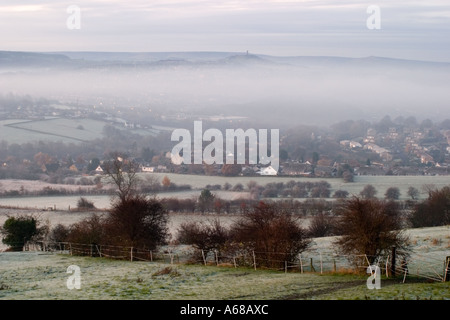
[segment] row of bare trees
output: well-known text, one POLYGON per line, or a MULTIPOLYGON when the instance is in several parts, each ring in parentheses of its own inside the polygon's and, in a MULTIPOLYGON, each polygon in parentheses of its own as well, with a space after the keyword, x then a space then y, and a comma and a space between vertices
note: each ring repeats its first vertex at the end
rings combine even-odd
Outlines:
MULTIPOLYGON (((401 213, 395 203, 377 199, 364 199, 355 197, 341 202, 334 217, 319 215, 309 228, 304 228, 297 216, 275 203, 260 202, 252 207, 233 224, 226 229, 217 219, 210 223, 190 222, 182 224, 179 229, 177 239, 180 243, 189 244, 198 250, 194 253, 198 255, 200 251, 207 254, 213 253, 224 257, 237 256, 257 252, 262 266, 280 268, 285 262, 294 262, 298 255, 309 247, 312 238, 319 229, 326 234, 331 228, 337 237, 334 244, 340 253, 352 258, 358 255, 368 255, 370 262, 390 251, 392 247, 400 248, 402 252, 408 252, 408 238, 403 234, 401 213)), ((200 257, 194 256, 196 260, 200 257)))

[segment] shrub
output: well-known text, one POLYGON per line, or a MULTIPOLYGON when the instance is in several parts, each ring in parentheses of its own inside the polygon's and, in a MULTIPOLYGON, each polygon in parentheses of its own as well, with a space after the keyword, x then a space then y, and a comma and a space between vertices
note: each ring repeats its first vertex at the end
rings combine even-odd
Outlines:
POLYGON ((167 243, 169 235, 167 226, 168 222, 168 212, 161 202, 154 199, 149 199, 143 196, 135 195, 119 202, 115 203, 110 213, 105 219, 106 230, 108 237, 108 243, 125 246, 129 246, 152 249, 156 248, 159 245, 167 243))
POLYGON ((83 220, 70 226, 69 233, 67 237, 67 241, 82 244, 96 244, 103 243, 105 238, 104 223, 103 217, 98 215, 92 215, 91 217, 83 219, 83 220))
POLYGON ((42 229, 38 229, 38 220, 34 217, 9 217, 4 223, 2 229, 1 227, 0 232, 4 237, 2 240, 3 243, 9 246, 11 250, 16 251, 21 251, 26 242, 31 240, 42 234, 42 229))
MULTIPOLYGON (((393 246, 405 253, 408 248, 408 238, 402 234, 400 212, 394 203, 376 199, 361 199, 356 197, 351 199, 343 201, 337 211, 337 232, 341 235, 335 242, 340 252, 351 257, 355 257, 358 255, 366 255, 371 264, 380 256, 389 252, 393 246)), ((351 259, 354 264, 359 262, 355 259, 351 259)))
POLYGON ((347 198, 349 194, 349 192, 345 190, 336 190, 333 196, 335 198, 341 198, 339 199, 347 198))
POLYGON ((52 228, 49 234, 49 240, 53 242, 66 242, 68 238, 70 231, 71 230, 67 227, 61 224, 57 224, 54 228, 52 228))
POLYGON ((413 228, 420 227, 428 227, 445 225, 450 224, 450 186, 446 186, 441 189, 429 189, 429 195, 427 199, 417 204, 414 210, 411 214, 408 219, 411 224, 413 228))
POLYGON ((80 209, 94 209, 95 207, 94 203, 91 201, 90 201, 83 197, 79 197, 81 198, 77 201, 77 208, 80 209))
POLYGON ((306 232, 299 225, 292 214, 280 208, 277 204, 272 204, 261 202, 254 206, 231 227, 231 237, 233 242, 241 244, 246 251, 254 251, 258 256, 258 263, 263 266, 270 267, 283 267, 285 261, 291 262, 295 260, 300 252, 304 251, 309 246, 310 241, 306 236, 306 232))
POLYGON ((212 192, 208 189, 203 189, 198 199, 199 210, 203 213, 212 211, 212 208, 215 197, 215 195, 211 193, 212 192))
POLYGON ((312 218, 310 225, 308 228, 308 236, 311 237, 323 237, 330 236, 334 235, 334 222, 335 218, 333 217, 327 216, 323 213, 319 213, 312 218))
POLYGON ((220 252, 229 240, 229 231, 219 223, 221 222, 217 219, 208 224, 196 222, 189 222, 181 224, 178 230, 177 239, 181 244, 189 244, 198 250, 194 254, 194 258, 197 260, 201 258, 201 254, 200 250, 203 250, 205 255, 214 251, 220 252))
POLYGON ((361 197, 365 199, 371 199, 375 198, 376 193, 377 195, 377 191, 376 189, 373 185, 369 184, 367 185, 366 185, 360 193, 361 197))
POLYGON ((400 191, 398 187, 390 187, 386 190, 385 194, 385 198, 389 200, 398 200, 400 196, 400 191))

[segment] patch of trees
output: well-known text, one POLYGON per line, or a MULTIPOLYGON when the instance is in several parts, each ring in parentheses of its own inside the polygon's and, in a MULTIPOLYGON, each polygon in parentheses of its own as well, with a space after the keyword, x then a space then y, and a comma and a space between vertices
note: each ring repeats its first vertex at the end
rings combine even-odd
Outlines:
MULTIPOLYGON (((212 197, 207 199, 200 196, 183 199, 174 197, 162 198, 161 201, 166 209, 170 212, 179 213, 198 213, 233 214, 244 214, 251 207, 258 203, 260 200, 252 199, 242 199, 228 200, 220 198, 216 195, 212 195, 212 197)), ((333 202, 322 199, 307 199, 303 201, 293 199, 271 200, 266 198, 265 203, 275 203, 286 210, 288 210, 293 214, 301 216, 315 215, 321 213, 325 213, 330 212, 333 208, 333 202)))
MULTIPOLYGON (((315 182, 309 181, 299 181, 291 180, 285 183, 283 182, 275 182, 269 183, 264 186, 260 186, 254 181, 250 181, 247 186, 252 198, 256 199, 265 198, 329 198, 331 194, 331 185, 326 181, 319 181, 315 182)), ((234 191, 236 185, 232 190, 234 191)))
MULTIPOLYGON (((264 267, 282 267, 286 261, 293 262, 301 252, 307 249, 310 243, 305 230, 299 224, 296 217, 281 207, 274 203, 259 202, 248 208, 246 214, 242 215, 235 223, 228 228, 223 227, 217 220, 210 224, 203 224, 196 222, 185 223, 181 225, 178 231, 177 239, 180 243, 189 244, 197 249, 193 257, 197 259, 202 249, 204 254, 216 254, 218 258, 225 256, 236 256, 240 258, 258 255, 257 265, 264 267)), ((242 260, 243 264, 252 262, 242 260)))
POLYGON ((74 189, 61 187, 58 188, 47 186, 41 189, 37 190, 28 190, 25 188, 21 188, 18 190, 5 190, 0 193, 0 197, 32 196, 56 196, 85 195, 107 195, 111 192, 107 189, 97 188, 96 187, 88 188, 79 187, 74 189))
POLYGON ((416 228, 421 227, 428 227, 441 226, 450 224, 450 186, 446 186, 440 189, 430 188, 428 192, 428 198, 416 204, 408 219, 412 227, 416 228))

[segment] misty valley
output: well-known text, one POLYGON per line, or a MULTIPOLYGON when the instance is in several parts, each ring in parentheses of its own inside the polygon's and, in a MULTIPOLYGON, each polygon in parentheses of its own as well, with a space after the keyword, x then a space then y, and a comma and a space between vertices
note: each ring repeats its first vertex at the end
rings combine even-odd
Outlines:
MULTIPOLYGON (((397 299, 402 291, 403 298, 448 299, 447 270, 444 259, 449 256, 450 134, 449 97, 450 63, 372 57, 360 58, 261 55, 247 52, 26 52, 0 51, 0 234, 3 238, 0 255, 0 299, 23 295, 34 300, 39 294, 52 298, 68 298, 55 281, 61 277, 54 268, 72 260, 90 272, 81 283, 87 297, 120 298, 218 297, 225 299, 283 299, 332 298, 332 292, 349 299, 397 299), (32 273, 43 280, 32 289, 20 281, 22 272, 9 269, 26 261, 39 265, 32 273), (367 289, 365 269, 376 264, 380 264, 383 291, 367 289), (105 282, 101 269, 106 268, 115 275, 105 282), (264 280, 282 288, 269 293, 264 280), (34 228, 34 234, 16 233, 34 228), (47 262, 40 259, 48 253, 47 262)), ((186 305, 180 313, 212 315, 214 311, 186 305)), ((71 297, 83 298, 78 288, 71 297)))

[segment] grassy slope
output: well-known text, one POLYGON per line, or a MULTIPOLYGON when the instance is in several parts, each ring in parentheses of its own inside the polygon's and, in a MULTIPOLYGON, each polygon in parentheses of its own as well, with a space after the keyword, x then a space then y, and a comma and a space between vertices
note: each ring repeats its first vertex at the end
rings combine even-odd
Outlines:
POLYGON ((450 283, 431 283, 417 282, 410 277, 405 284, 401 283, 402 279, 388 280, 382 278, 382 288, 378 290, 367 290, 365 276, 331 274, 289 273, 285 274, 281 272, 222 267, 191 265, 175 265, 168 274, 155 275, 169 265, 159 263, 116 261, 99 258, 74 257, 63 255, 48 255, 44 256, 34 253, 8 254, 15 257, 6 258, 2 253, 0 267, 2 276, 0 282, 0 299, 143 299, 162 300, 173 299, 206 300, 261 299, 265 300, 278 299, 436 299, 450 299, 450 283), (68 290, 65 283, 70 275, 66 273, 67 266, 77 264, 81 269, 81 289, 68 290), (10 266, 5 269, 6 259, 10 266), (18 259, 18 255, 27 256, 18 259))
MULTIPOLYGON (((155 300, 180 299, 204 300, 211 299, 223 300, 228 299, 283 299, 346 299, 450 299, 450 282, 428 282, 425 278, 414 278, 415 268, 411 266, 411 276, 407 277, 404 284, 402 275, 395 279, 382 277, 381 290, 369 290, 366 285, 367 275, 321 273, 305 273, 258 270, 239 268, 180 264, 172 265, 156 262, 137 262, 119 261, 97 258, 78 257, 58 254, 42 254, 30 252, 0 253, 0 299, 151 299, 155 300), (69 276, 66 272, 68 265, 78 265, 81 269, 81 290, 67 290, 66 283, 69 276), (171 272, 158 275, 165 267, 171 267, 171 272)), ((415 229, 407 230, 414 242, 414 252, 418 255, 441 259, 450 254, 450 233, 448 227, 415 229)), ((330 244, 331 238, 321 238, 316 240, 309 254, 316 257, 318 251, 325 255, 331 253, 330 244)), ((442 268, 439 264, 436 270, 441 273, 442 268)))

